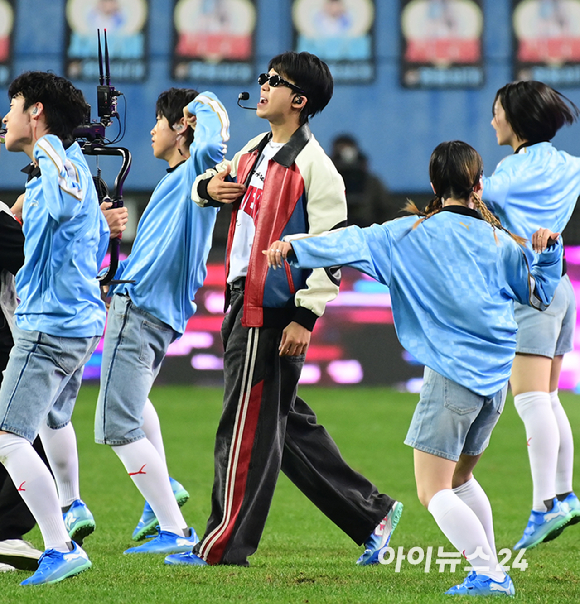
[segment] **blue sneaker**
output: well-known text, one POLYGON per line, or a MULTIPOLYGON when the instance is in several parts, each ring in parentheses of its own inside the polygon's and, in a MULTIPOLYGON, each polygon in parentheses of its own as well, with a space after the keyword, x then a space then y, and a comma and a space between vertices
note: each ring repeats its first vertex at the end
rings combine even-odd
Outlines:
POLYGON ((528 549, 534 547, 544 541, 549 541, 557 537, 562 531, 565 525, 569 523, 572 517, 572 513, 568 505, 561 502, 554 498, 552 510, 545 512, 539 512, 532 510, 531 514, 524 532, 522 539, 514 546, 513 550, 528 549))
POLYGON ((560 502, 563 508, 568 507, 569 514, 570 518, 569 522, 558 529, 552 531, 545 537, 544 542, 548 542, 559 536, 567 526, 571 526, 579 522, 580 522, 580 502, 575 494, 572 491, 566 498, 560 502))
POLYGON ((160 531, 157 537, 139 546, 130 548, 123 553, 127 554, 167 554, 183 552, 190 552, 195 544, 199 541, 197 534, 193 528, 189 528, 190 534, 187 538, 167 531, 160 531))
MULTIPOLYGON (((132 539, 137 542, 142 540, 149 536, 155 535, 158 531, 158 521, 152 509, 146 500, 144 507, 144 510, 132 535, 132 539)), ((170 477, 171 486, 177 502, 180 507, 184 505, 189 499, 189 494, 179 482, 170 477)))
POLYGON ((389 545, 390 539, 400 519, 403 509, 403 504, 399 502, 395 502, 385 518, 379 523, 365 543, 365 550, 356 562, 357 565, 373 565, 379 563, 379 554, 389 545))
POLYGON ((465 579, 463 583, 450 588, 444 594, 451 595, 485 596, 494 595, 500 595, 515 596, 515 589, 511 578, 507 575, 503 582, 499 582, 486 575, 477 574, 473 570, 465 579))
POLYGON ((571 526, 579 522, 580 522, 580 501, 576 495, 572 491, 561 503, 565 505, 568 505, 571 516, 572 516, 569 523, 571 526))
POLYGON ((191 552, 179 553, 170 555, 165 558, 165 565, 178 565, 201 566, 206 566, 209 564, 198 556, 190 551, 191 552))
POLYGON ((90 568, 92 564, 84 550, 77 544, 73 543, 74 548, 72 551, 63 553, 53 549, 46 550, 39 559, 39 563, 38 570, 31 576, 23 581, 20 585, 37 585, 55 583, 78 574, 90 568))
POLYGON ((96 524, 92 514, 86 505, 82 500, 79 499, 74 501, 67 512, 63 514, 63 518, 67 532, 73 541, 82 546, 84 538, 95 531, 96 524))

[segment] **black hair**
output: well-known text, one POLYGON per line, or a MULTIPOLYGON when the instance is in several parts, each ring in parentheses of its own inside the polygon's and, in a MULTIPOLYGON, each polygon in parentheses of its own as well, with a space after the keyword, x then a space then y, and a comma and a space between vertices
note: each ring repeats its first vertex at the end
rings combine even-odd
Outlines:
POLYGON ((327 64, 316 56, 307 52, 297 52, 289 51, 278 55, 270 60, 268 70, 274 70, 283 77, 291 81, 299 88, 304 91, 307 101, 301 112, 300 119, 301 124, 307 123, 308 119, 324 109, 332 97, 333 93, 333 79, 327 64))
POLYGON ((452 198, 467 201, 474 188, 477 184, 483 172, 483 162, 478 152, 465 142, 455 140, 441 143, 435 148, 431 155, 429 167, 429 176, 436 196, 442 199, 452 198))
POLYGON ((575 122, 580 114, 578 107, 566 97, 543 82, 535 81, 518 81, 507 84, 499 89, 495 96, 493 108, 495 108, 496 102, 500 102, 505 112, 507 121, 518 138, 531 144, 551 140, 564 124, 570 125, 575 122))
POLYGON ((56 135, 62 140, 71 137, 74 129, 83 123, 90 114, 90 107, 86 102, 82 91, 78 89, 68 80, 49 72, 29 71, 18 76, 9 86, 8 95, 10 99, 20 96, 24 98, 24 111, 37 102, 43 103, 43 110, 47 127, 50 133, 56 135))
POLYGON ((422 221, 442 211, 444 200, 450 198, 466 201, 466 205, 472 199, 475 207, 479 212, 482 218, 491 225, 494 231, 494 239, 498 242, 495 230, 497 228, 506 232, 520 245, 524 245, 525 239, 513 234, 503 227, 498 219, 488 208, 479 195, 474 190, 483 173, 483 162, 478 152, 468 144, 462 141, 455 140, 441 143, 435 148, 431 155, 429 168, 430 180, 434 188, 435 196, 423 210, 419 210, 410 199, 404 209, 409 212, 422 217, 414 224, 415 229, 422 221))
MULTIPOLYGON (((183 116, 183 109, 200 94, 195 89, 177 88, 173 87, 159 94, 156 104, 156 117, 165 117, 172 128, 183 116)), ((187 147, 191 146, 194 136, 194 132, 189 127, 184 135, 187 147)))

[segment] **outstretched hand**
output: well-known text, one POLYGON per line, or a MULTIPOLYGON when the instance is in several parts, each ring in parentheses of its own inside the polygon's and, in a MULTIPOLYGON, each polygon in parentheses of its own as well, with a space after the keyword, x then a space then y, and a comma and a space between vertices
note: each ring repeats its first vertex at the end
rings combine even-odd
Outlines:
POLYGON ((545 228, 539 228, 532 236, 532 248, 536 253, 540 253, 544 251, 549 247, 557 242, 559 238, 560 233, 555 233, 545 228))
POLYGON ((210 179, 207 190, 212 199, 227 204, 235 202, 237 199, 243 195, 246 189, 245 185, 234 182, 226 182, 225 180, 231 172, 231 167, 228 163, 226 170, 220 172, 210 179))

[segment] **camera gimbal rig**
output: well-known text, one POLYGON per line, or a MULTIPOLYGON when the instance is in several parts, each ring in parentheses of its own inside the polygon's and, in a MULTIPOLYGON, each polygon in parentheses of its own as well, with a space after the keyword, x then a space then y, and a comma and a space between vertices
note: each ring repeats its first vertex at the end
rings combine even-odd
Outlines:
MULTIPOLYGON (((109 196, 107 185, 101 177, 101 170, 97 167, 97 175, 93 178, 97 191, 99 203, 112 201, 112 208, 123 207, 122 189, 129 172, 131 163, 131 154, 127 148, 113 146, 114 141, 108 141, 105 136, 106 128, 111 125, 114 117, 120 122, 117 110, 117 97, 123 94, 110 84, 110 69, 106 30, 104 30, 104 64, 102 54, 100 30, 97 30, 98 40, 99 84, 97 88, 97 112, 100 119, 96 121, 91 121, 90 108, 85 123, 74 130, 73 135, 81 147, 83 154, 98 156, 118 156, 122 158, 122 164, 115 180, 115 187, 113 197, 109 196)), ((110 265, 106 274, 98 278, 101 285, 121 282, 112 280, 118 267, 121 237, 110 240, 110 265)))

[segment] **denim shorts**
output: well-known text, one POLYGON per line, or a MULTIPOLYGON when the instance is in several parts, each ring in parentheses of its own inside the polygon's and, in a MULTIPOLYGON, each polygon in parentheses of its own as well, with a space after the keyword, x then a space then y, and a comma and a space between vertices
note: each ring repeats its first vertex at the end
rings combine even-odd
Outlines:
POLYGON ((97 404, 95 423, 95 439, 98 444, 122 445, 142 439, 145 435, 141 428, 143 421, 142 414, 148 396, 169 346, 179 335, 170 327, 149 313, 138 308, 127 295, 114 295, 109 310, 103 348, 101 375, 101 386, 97 404))
POLYGON ((573 350, 574 333, 576 318, 576 308, 574 291, 568 276, 564 275, 556 289, 552 302, 546 310, 541 312, 527 305, 515 304, 515 317, 518 325, 516 353, 537 355, 551 358, 562 355, 573 350))
POLYGON ((74 338, 53 336, 37 331, 26 331, 14 326, 14 343, 0 389, 0 430, 11 432, 33 442, 45 420, 52 429, 58 429, 67 425, 70 420, 81 384, 83 368, 91 356, 100 340, 100 336, 89 338, 74 338))
POLYGON ((487 448, 492 431, 503 411, 507 390, 507 382, 502 390, 491 397, 483 397, 448 379, 426 367, 419 400, 404 443, 415 449, 457 462, 461 454, 474 456, 479 455, 487 448))

